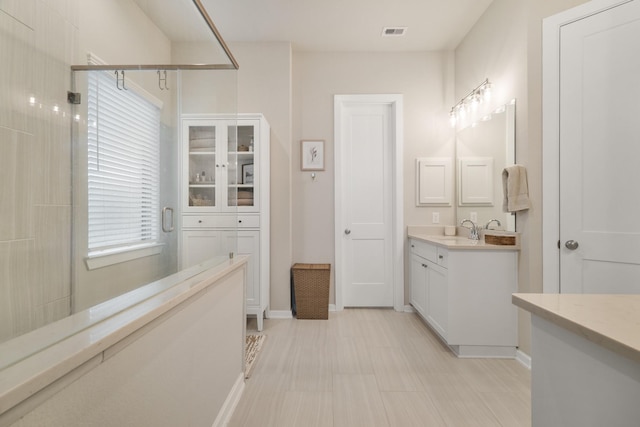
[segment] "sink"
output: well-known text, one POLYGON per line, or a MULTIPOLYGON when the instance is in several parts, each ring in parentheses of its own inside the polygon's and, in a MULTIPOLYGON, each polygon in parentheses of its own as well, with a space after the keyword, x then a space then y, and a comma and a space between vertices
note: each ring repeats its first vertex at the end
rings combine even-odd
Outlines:
POLYGON ((444 242, 463 242, 461 243, 471 242, 472 240, 462 236, 433 236, 432 238, 439 241, 444 242))

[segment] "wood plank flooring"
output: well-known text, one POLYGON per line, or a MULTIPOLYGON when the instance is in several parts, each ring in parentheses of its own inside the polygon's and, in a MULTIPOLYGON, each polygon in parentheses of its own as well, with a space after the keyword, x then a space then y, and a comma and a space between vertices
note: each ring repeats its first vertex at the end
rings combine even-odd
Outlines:
MULTIPOLYGON (((329 314, 329 320, 265 320, 263 333, 267 336, 251 376, 246 382, 245 391, 229 425, 254 427, 319 426, 335 427, 416 426, 512 426, 531 426, 530 393, 530 372, 515 360, 499 359, 458 359, 450 352, 416 314, 399 313, 389 309, 348 309, 329 314)), ((248 331, 257 329, 254 318, 248 322, 248 331)))

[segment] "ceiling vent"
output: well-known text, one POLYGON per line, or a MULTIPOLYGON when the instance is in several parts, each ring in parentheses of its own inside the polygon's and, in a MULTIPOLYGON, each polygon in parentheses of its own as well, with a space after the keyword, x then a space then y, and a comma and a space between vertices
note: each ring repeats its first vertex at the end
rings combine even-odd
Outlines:
POLYGON ((382 37, 395 37, 404 36, 408 27, 384 27, 382 33, 382 37))

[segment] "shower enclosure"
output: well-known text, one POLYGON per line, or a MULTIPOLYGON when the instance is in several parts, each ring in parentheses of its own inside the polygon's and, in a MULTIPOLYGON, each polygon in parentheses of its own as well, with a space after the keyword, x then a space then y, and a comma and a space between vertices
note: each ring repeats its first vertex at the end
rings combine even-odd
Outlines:
MULTIPOLYGON (((85 0, 46 4, 38 0, 0 3, 0 49, 4 58, 0 67, 0 294, 0 349, 8 350, 0 360, 0 370, 38 350, 34 347, 9 355, 14 339, 28 333, 37 334, 38 328, 84 310, 95 322, 147 297, 150 290, 160 291, 171 286, 171 276, 179 275, 181 279, 229 259, 235 250, 233 239, 220 253, 211 253, 207 262, 184 271, 180 263, 180 214, 189 187, 182 182, 181 117, 185 114, 236 114, 237 64, 199 0, 85 0)), ((40 341, 43 348, 64 337, 49 336, 40 341)))

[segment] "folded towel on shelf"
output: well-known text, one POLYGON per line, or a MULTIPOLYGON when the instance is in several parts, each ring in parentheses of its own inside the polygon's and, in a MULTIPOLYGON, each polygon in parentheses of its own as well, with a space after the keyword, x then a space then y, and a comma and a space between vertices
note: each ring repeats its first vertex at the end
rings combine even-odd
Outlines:
POLYGON ((516 164, 505 168, 502 173, 503 191, 504 195, 503 204, 503 212, 514 212, 529 209, 531 206, 528 193, 527 171, 524 166, 516 164))

